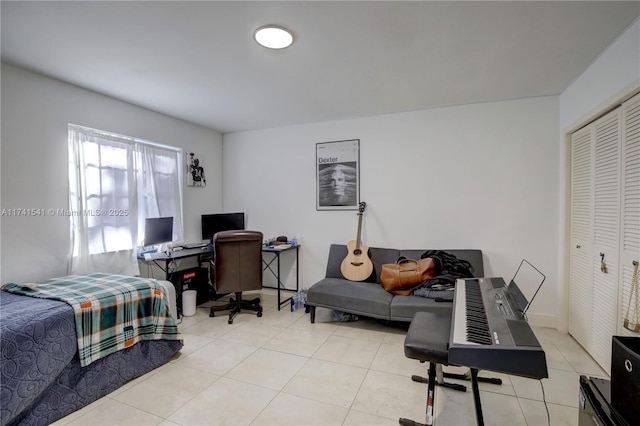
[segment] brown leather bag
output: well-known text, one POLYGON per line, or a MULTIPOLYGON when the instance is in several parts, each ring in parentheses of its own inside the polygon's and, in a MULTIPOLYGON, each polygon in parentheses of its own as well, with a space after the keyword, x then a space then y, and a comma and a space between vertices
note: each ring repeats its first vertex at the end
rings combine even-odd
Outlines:
POLYGON ((408 295, 412 293, 413 288, 436 275, 437 266, 432 258, 426 258, 418 260, 404 258, 400 258, 395 264, 383 264, 381 267, 380 281, 382 286, 385 290, 398 295, 408 295))

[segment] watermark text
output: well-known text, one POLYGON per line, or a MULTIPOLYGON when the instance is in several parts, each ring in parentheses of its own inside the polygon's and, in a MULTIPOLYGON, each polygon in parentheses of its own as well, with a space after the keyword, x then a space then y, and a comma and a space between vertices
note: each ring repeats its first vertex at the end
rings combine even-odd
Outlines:
POLYGON ((73 217, 77 216, 92 217, 117 216, 129 216, 129 209, 87 209, 81 210, 45 208, 3 208, 0 212, 0 216, 5 217, 36 217, 40 216, 55 217, 73 217))

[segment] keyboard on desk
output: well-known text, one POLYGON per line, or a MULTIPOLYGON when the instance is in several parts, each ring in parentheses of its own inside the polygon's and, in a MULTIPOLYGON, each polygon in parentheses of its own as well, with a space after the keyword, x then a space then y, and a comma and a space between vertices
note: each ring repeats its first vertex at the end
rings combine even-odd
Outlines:
POLYGON ((502 278, 477 278, 479 279, 456 280, 451 334, 448 363, 480 369, 484 369, 538 379, 548 377, 545 354, 521 310, 522 308, 511 295, 502 278))
POLYGON ((163 252, 153 252, 151 253, 146 253, 143 255, 145 260, 152 260, 163 259, 167 257, 165 253, 163 252))
POLYGON ((201 242, 203 243, 192 243, 184 244, 181 246, 185 249, 190 249, 207 247, 210 244, 206 242, 201 242))

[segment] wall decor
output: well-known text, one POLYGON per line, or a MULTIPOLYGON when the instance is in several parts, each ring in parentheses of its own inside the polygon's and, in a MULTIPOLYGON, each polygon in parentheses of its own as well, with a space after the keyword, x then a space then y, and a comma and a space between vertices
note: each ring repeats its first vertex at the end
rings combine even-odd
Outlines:
POLYGON ((186 159, 186 167, 185 169, 187 174, 186 185, 194 187, 206 187, 206 181, 205 172, 202 160, 200 156, 192 152, 185 153, 186 159))
POLYGON ((360 185, 359 172, 359 139, 316 143, 316 210, 357 210, 360 197, 359 189, 360 185))

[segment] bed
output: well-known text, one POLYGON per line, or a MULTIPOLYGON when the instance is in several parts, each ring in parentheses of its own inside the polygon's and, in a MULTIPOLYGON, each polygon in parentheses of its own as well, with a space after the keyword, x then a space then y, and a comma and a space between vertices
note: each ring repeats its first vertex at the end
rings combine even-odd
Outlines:
MULTIPOLYGON (((154 289, 156 303, 163 306, 157 310, 165 312, 165 316, 161 318, 161 329, 170 333, 148 338, 142 338, 134 343, 130 335, 124 348, 112 352, 104 351, 102 356, 94 356, 89 362, 79 354, 80 338, 76 326, 77 315, 73 306, 63 301, 11 293, 6 284, 0 292, 0 370, 1 375, 0 400, 0 420, 2 426, 25 425, 46 425, 83 407, 112 392, 127 382, 152 370, 167 362, 184 345, 175 321, 175 292, 171 283, 146 279, 154 289)), ((149 311, 138 306, 139 317, 150 317, 149 311)))

